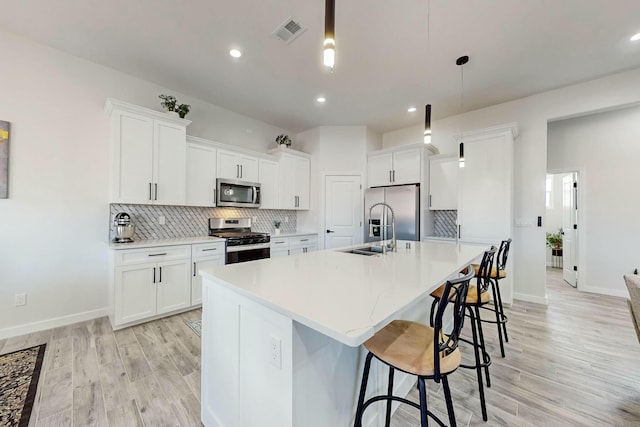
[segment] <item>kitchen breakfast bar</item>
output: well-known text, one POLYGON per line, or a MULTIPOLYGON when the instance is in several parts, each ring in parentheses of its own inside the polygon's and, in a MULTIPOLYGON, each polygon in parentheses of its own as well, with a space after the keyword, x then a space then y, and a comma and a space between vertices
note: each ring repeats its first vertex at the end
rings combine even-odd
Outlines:
MULTIPOLYGON (((398 241, 398 250, 384 255, 365 256, 338 250, 328 250, 299 255, 210 268, 200 270, 203 280, 202 391, 202 422, 207 427, 346 427, 352 425, 366 351, 361 345, 395 318, 426 322, 430 301, 429 293, 482 254, 487 246, 447 243, 398 241)), ((379 394, 386 389, 386 369, 379 363, 373 363, 367 395, 379 394)), ((384 404, 377 404, 365 413, 364 426, 382 426, 384 404)), ((395 385, 396 394, 408 393, 415 377, 397 375, 395 385)))

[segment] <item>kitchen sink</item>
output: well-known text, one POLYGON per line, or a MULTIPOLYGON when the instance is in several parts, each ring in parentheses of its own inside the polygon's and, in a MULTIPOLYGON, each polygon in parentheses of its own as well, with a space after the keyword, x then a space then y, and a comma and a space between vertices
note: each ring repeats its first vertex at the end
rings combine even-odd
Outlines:
POLYGON ((372 256, 380 254, 382 254, 382 247, 378 246, 368 246, 370 247, 366 247, 350 249, 341 251, 341 252, 361 255, 368 256, 372 256))

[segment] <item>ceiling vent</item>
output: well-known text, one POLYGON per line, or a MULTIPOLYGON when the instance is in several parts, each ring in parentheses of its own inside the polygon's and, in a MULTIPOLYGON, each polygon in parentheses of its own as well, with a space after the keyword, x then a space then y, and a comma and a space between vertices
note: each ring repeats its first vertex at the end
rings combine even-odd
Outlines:
POLYGON ((295 21, 290 17, 289 17, 271 33, 278 38, 288 44, 300 36, 307 29, 300 23, 295 21))

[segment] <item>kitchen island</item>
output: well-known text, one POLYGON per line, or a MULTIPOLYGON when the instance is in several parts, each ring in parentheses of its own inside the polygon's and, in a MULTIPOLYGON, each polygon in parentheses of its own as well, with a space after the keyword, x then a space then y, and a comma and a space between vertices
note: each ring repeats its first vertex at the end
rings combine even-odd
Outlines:
MULTIPOLYGON (((425 321, 430 302, 429 293, 482 254, 484 246, 426 242, 399 242, 397 252, 371 256, 328 250, 284 258, 268 259, 201 270, 203 278, 202 421, 206 427, 250 427, 257 426, 290 427, 339 427, 352 425, 365 351, 360 345, 393 320, 401 318, 425 321)), ((386 388, 386 370, 377 363, 372 371, 368 395, 386 388)), ((396 393, 407 393, 412 384, 413 378, 397 376, 396 393)), ((381 426, 382 418, 372 406, 364 425, 381 426)))

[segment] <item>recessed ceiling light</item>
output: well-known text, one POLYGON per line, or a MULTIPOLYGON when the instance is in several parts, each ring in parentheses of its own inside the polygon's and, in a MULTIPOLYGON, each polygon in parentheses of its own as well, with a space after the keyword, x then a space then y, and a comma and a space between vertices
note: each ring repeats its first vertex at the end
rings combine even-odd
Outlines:
POLYGON ((235 58, 238 58, 242 56, 242 52, 236 49, 231 49, 229 52, 230 55, 235 58))
POLYGON ((320 103, 324 103, 326 100, 327 99, 323 97, 319 97, 315 100, 320 103))
POLYGON ((630 36, 630 41, 636 41, 640 40, 640 33, 638 33, 634 34, 631 38, 630 36))
POLYGON ((406 110, 410 113, 412 113, 416 111, 417 110, 416 107, 411 107, 406 110))

